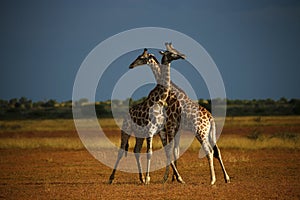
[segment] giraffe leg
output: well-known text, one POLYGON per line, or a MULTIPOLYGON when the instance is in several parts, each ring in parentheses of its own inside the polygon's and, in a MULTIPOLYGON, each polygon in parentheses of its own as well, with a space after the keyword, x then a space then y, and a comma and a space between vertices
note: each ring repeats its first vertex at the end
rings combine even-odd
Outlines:
POLYGON ((111 175, 110 176, 109 180, 109 184, 112 184, 115 177, 114 178, 116 171, 116 170, 118 166, 119 162, 123 156, 124 152, 124 151, 123 149, 119 149, 117 160, 115 164, 114 168, 111 175))
POLYGON ((213 162, 213 158, 214 154, 213 150, 210 145, 208 141, 205 140, 203 141, 200 136, 202 134, 197 134, 196 137, 201 144, 204 151, 208 160, 209 167, 210 169, 211 181, 211 185, 215 185, 214 184, 216 180, 214 168, 213 162))
POLYGON ((118 152, 118 156, 113 170, 111 175, 110 176, 109 180, 109 184, 112 184, 115 177, 115 174, 119 163, 121 159, 126 151, 126 147, 128 150, 128 141, 130 137, 130 135, 126 134, 122 129, 121 134, 121 144, 120 148, 118 152))
POLYGON ((179 183, 185 183, 180 175, 174 162, 175 161, 171 161, 171 158, 173 146, 174 140, 173 140, 167 145, 169 146, 165 146, 165 148, 167 159, 167 164, 165 173, 164 178, 164 182, 166 182, 168 178, 169 172, 169 167, 171 164, 171 168, 172 167, 175 178, 179 183))
POLYGON ((171 151, 170 145, 172 144, 167 145, 167 141, 164 145, 164 147, 167 159, 167 163, 165 172, 163 180, 163 184, 164 183, 168 180, 170 165, 171 160, 170 157, 171 153, 170 149, 171 151))
POLYGON ((178 182, 184 184, 185 184, 184 180, 183 180, 178 171, 176 166, 172 160, 171 165, 173 169, 174 175, 175 173, 175 177, 177 181, 178 182))
MULTIPOLYGON (((176 133, 178 131, 176 131, 172 133, 170 139, 172 144, 173 142, 174 144, 173 148, 174 160, 176 161, 172 161, 171 164, 173 171, 172 181, 177 180, 177 182, 181 183, 185 183, 179 173, 177 167, 177 160, 179 157, 179 143, 180 135, 175 136, 175 138, 173 137, 176 133)), ((169 152, 170 154, 172 153, 170 152, 169 152)))
POLYGON ((145 180, 142 172, 142 168, 140 160, 140 154, 144 139, 145 138, 136 138, 136 143, 134 149, 134 151, 135 155, 138 168, 139 172, 139 178, 141 182, 141 183, 145 183, 145 180))
POLYGON ((146 179, 145 184, 149 184, 150 182, 150 168, 152 153, 152 143, 153 137, 149 137, 148 139, 147 137, 147 166, 146 175, 146 179))
POLYGON ((164 148, 165 150, 166 155, 167 159, 167 163, 165 172, 163 180, 163 184, 164 183, 167 181, 169 172, 169 166, 170 166, 169 164, 167 144, 168 144, 166 134, 165 132, 160 131, 159 134, 160 137, 164 148))
POLYGON ((216 180, 214 168, 213 161, 213 152, 209 152, 207 155, 208 160, 210 169, 211 177, 211 185, 215 185, 214 184, 216 180))
MULTIPOLYGON (((180 149, 179 145, 180 135, 176 135, 178 136, 175 136, 175 140, 173 152, 174 156, 174 163, 177 170, 177 160, 179 159, 180 149)), ((176 181, 174 180, 177 179, 178 182, 185 182, 182 180, 181 181, 176 178, 176 173, 175 173, 174 169, 173 172, 172 181, 176 181)), ((183 179, 181 177, 179 178, 183 179)), ((177 134, 179 134, 178 132, 177 134)))
POLYGON ((220 150, 217 145, 216 143, 213 149, 214 149, 214 157, 218 159, 222 169, 224 176, 225 181, 226 183, 230 183, 230 178, 226 171, 225 167, 223 163, 220 150))

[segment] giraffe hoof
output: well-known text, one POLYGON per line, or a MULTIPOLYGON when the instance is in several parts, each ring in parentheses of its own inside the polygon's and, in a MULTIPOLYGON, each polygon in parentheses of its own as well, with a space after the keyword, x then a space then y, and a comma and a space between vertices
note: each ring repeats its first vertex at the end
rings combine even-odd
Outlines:
POLYGON ((145 183, 146 185, 150 184, 150 177, 146 177, 145 183))
MULTIPOLYGON (((173 183, 176 179, 176 176, 174 174, 172 177, 172 181, 173 183)), ((177 181, 178 181, 178 180, 177 179, 177 181)))
POLYGON ((225 183, 230 183, 230 178, 228 176, 225 180, 225 183))
POLYGON ((168 180, 164 178, 162 181, 162 182, 164 185, 167 181, 168 180))
POLYGON ((110 179, 108 182, 108 184, 112 184, 113 183, 113 179, 110 179))
POLYGON ((185 184, 185 181, 181 178, 183 177, 178 177, 177 179, 177 183, 178 182, 182 184, 185 184))
POLYGON ((230 178, 228 174, 225 174, 225 179, 226 183, 230 183, 230 178))
POLYGON ((216 180, 216 179, 217 178, 213 177, 212 176, 210 185, 213 186, 215 184, 216 180))

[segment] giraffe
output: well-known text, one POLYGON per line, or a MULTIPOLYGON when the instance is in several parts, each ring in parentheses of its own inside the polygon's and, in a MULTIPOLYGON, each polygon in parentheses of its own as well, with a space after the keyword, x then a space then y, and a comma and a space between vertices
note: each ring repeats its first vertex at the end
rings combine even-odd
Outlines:
MULTIPOLYGON (((170 64, 173 60, 184 59, 183 54, 178 54, 167 51, 161 51, 162 57, 161 73, 159 77, 156 76, 157 85, 149 94, 145 100, 139 104, 130 107, 129 112, 125 118, 124 117, 121 133, 121 144, 116 163, 109 180, 109 184, 113 182, 115 173, 120 160, 123 156, 124 152, 128 150, 128 142, 131 132, 134 132, 136 137, 136 145, 134 149, 135 154, 139 171, 139 177, 141 182, 148 184, 150 183, 150 164, 152 153, 152 142, 153 136, 157 133, 163 128, 165 120, 164 108, 167 104, 166 100, 167 100, 170 88, 170 64), (139 156, 140 152, 140 148, 143 144, 144 138, 147 138, 147 159, 146 180, 144 180, 139 156)), ((179 174, 174 163, 171 162, 171 165, 176 174, 178 181, 182 179, 179 174)), ((147 55, 145 51, 143 55, 147 55)), ((156 64, 160 64, 157 61, 156 64)))
MULTIPOLYGON (((206 153, 209 165, 211 177, 211 185, 213 185, 216 181, 214 168, 213 163, 213 157, 217 158, 221 166, 224 176, 225 181, 226 183, 230 182, 230 178, 227 173, 224 165, 222 159, 220 150, 216 143, 216 131, 215 122, 213 117, 210 112, 203 107, 200 106, 189 98, 182 89, 181 89, 171 81, 170 84, 170 93, 174 95, 173 100, 177 103, 173 104, 168 103, 167 112, 167 120, 166 124, 175 124, 174 130, 178 131, 179 124, 176 129, 176 125, 182 118, 184 127, 181 128, 185 129, 190 130, 194 133, 196 138, 200 143, 205 153, 206 153), (176 110, 176 106, 173 105, 178 105, 182 108, 176 110), (178 114, 179 110, 182 110, 181 117, 178 114)), ((147 61, 151 64, 151 68, 155 76, 159 76, 161 70, 158 65, 154 65, 157 61, 154 55, 148 56, 151 61, 147 61)), ((179 158, 179 144, 178 140, 175 140, 174 152, 174 156, 175 160, 179 158)), ((176 133, 171 131, 167 133, 167 137, 173 138, 176 133)), ((171 44, 167 45, 167 51, 175 51, 171 44)), ((141 65, 138 57, 136 61, 134 61, 132 65, 141 65)), ((167 166, 165 176, 168 170, 167 166)), ((171 96, 173 95, 169 95, 169 101, 171 96)), ((174 180, 174 174, 173 177, 174 180)))
MULTIPOLYGON (((165 133, 159 132, 159 135, 162 141, 162 143, 165 148, 166 153, 167 157, 167 162, 172 164, 170 156, 173 144, 175 143, 173 150, 174 155, 175 159, 174 158, 174 163, 177 169, 177 162, 176 162, 179 157, 179 137, 175 137, 175 135, 178 131, 180 126, 181 114, 181 107, 179 102, 174 92, 170 91, 167 99, 166 100, 168 106, 166 110, 167 120, 164 126, 165 133), (171 145, 166 146, 169 142, 171 145)), ((151 69, 153 73, 156 80, 160 78, 161 74, 161 70, 158 61, 154 55, 147 52, 147 49, 144 49, 144 53, 137 57, 137 58, 129 67, 132 68, 143 65, 148 65, 151 69)), ((173 171, 173 176, 172 181, 176 180, 181 183, 185 183, 180 176, 178 176, 176 171, 172 165, 173 171)), ((141 152, 142 144, 141 142, 136 142, 135 151, 141 152)), ((164 182, 166 182, 168 178, 169 166, 168 164, 166 170, 164 177, 164 182)), ((177 54, 182 54, 173 48, 171 51, 169 47, 170 52, 177 54)), ((166 46, 172 45, 170 43, 166 43, 166 46)), ((171 80, 171 84, 175 85, 174 84, 171 80)), ((136 138, 137 141, 140 138, 136 138)), ((138 162, 138 168, 140 165, 138 162)))
MULTIPOLYGON (((164 128, 165 132, 158 132, 161 139, 166 152, 167 159, 167 163, 170 163, 173 169, 173 182, 176 178, 176 180, 181 183, 185 183, 181 177, 177 175, 179 173, 173 168, 170 156, 174 141, 175 134, 178 132, 180 126, 181 114, 181 107, 175 93, 170 91, 166 100, 168 106, 166 111, 167 119, 166 123, 164 124, 164 128), (170 142, 171 144, 167 146, 170 142)), ((149 54, 145 48, 143 54, 138 57, 129 67, 132 68, 143 65, 147 64, 151 69, 153 73, 156 80, 160 78, 161 74, 161 70, 159 66, 159 62, 158 61, 153 54, 149 54)), ((173 149, 174 157, 175 157, 174 162, 175 167, 177 168, 177 164, 176 162, 179 157, 179 137, 175 137, 175 145, 173 149)), ((166 182, 168 178, 169 170, 169 165, 167 164, 166 170, 163 181, 166 182)), ((142 147, 142 143, 136 142, 135 151, 140 152, 142 147)), ((171 51, 169 47, 169 52, 180 55, 185 58, 185 56, 173 48, 171 51)), ((162 63, 166 62, 165 61, 166 57, 162 57, 162 63)), ((167 47, 172 44, 166 43, 167 47)), ((138 163, 138 168, 140 165, 138 163)), ((164 54, 160 52, 162 55, 164 54)))

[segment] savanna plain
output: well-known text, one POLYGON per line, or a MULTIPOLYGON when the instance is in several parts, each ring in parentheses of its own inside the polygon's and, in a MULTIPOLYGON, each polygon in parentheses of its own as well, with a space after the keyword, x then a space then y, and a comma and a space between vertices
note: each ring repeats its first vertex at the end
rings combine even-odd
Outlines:
MULTIPOLYGON (((215 186, 210 186, 210 177, 207 159, 198 157, 200 146, 198 142, 194 140, 178 161, 178 169, 186 184, 172 182, 171 173, 166 183, 162 183, 164 168, 151 173, 151 185, 144 185, 139 182, 138 174, 117 171, 114 183, 110 185, 108 181, 112 169, 103 164, 93 157, 86 149, 79 138, 72 119, 34 120, 6 120, 0 121, 0 199, 300 199, 300 116, 271 116, 267 117, 250 116, 246 117, 227 117, 220 137, 218 142, 227 171, 231 179, 231 183, 225 183, 222 172, 217 160, 214 161, 217 180, 215 186)), ((99 119, 100 124, 107 137, 119 147, 120 141, 120 130, 112 119, 99 119)), ((154 137, 154 150, 161 148, 160 138, 154 137)), ((135 139, 131 138, 129 151, 133 151, 135 139)))

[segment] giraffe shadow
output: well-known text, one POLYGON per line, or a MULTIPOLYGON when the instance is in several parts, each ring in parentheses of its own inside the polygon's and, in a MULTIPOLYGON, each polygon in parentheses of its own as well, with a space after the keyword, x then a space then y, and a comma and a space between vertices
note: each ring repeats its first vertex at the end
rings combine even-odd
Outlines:
POLYGON ((145 185, 143 186, 156 185, 170 185, 168 184, 172 185, 175 184, 186 185, 181 183, 180 183, 176 181, 170 181, 172 180, 164 182, 163 178, 162 180, 154 180, 150 182, 152 183, 148 184, 142 183, 138 181, 118 181, 116 180, 111 183, 108 181, 102 181, 102 184, 115 185, 133 185, 140 186, 145 185))
POLYGON ((103 181, 102 184, 115 185, 144 185, 146 184, 136 181, 116 181, 118 180, 112 182, 112 183, 109 181, 103 181))

